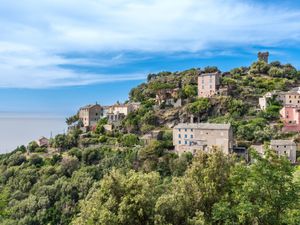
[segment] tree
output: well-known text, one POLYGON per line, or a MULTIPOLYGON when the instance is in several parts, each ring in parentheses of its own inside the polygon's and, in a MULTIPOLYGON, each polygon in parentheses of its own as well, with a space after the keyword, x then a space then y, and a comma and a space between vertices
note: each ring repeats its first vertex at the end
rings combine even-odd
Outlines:
POLYGON ((201 223, 210 224, 212 215, 212 206, 219 201, 226 192, 226 188, 230 172, 233 165, 232 159, 228 157, 225 157, 221 151, 215 150, 214 154, 210 154, 201 152, 195 157, 191 166, 184 176, 173 180, 167 188, 165 193, 161 195, 157 201, 155 208, 156 212, 156 224, 171 224, 175 225, 190 224, 193 220, 193 224, 201 223))
POLYGON ((128 147, 132 147, 138 144, 139 142, 138 136, 134 134, 126 134, 122 136, 121 141, 122 145, 128 147))
POLYGON ((204 68, 204 72, 207 73, 211 73, 220 71, 218 69, 218 67, 214 66, 208 66, 204 68))
POLYGON ((35 152, 35 151, 39 146, 36 141, 31 141, 28 145, 27 150, 28 148, 29 152, 35 152))
POLYGON ((74 115, 70 117, 66 118, 66 122, 68 126, 69 124, 69 126, 78 121, 79 119, 79 115, 77 114, 75 115, 74 115))
POLYGON ((183 88, 183 92, 186 97, 190 98, 192 97, 196 97, 197 95, 197 86, 195 85, 187 85, 183 88))
POLYGON ((114 170, 108 175, 106 175, 96 188, 90 193, 88 197, 81 205, 81 211, 80 216, 73 220, 72 224, 93 224, 97 225, 116 224, 133 224, 137 225, 154 224, 154 208, 157 198, 161 195, 163 188, 159 175, 153 172, 146 174, 139 172, 130 171, 125 175, 119 171, 114 170))
POLYGON ((61 162, 61 172, 66 176, 70 177, 75 170, 79 167, 79 162, 77 158, 76 157, 68 156, 69 157, 64 157, 61 162))
POLYGON ((220 202, 215 204, 213 208, 213 219, 216 224, 264 224, 268 225, 275 224, 288 224, 284 221, 291 219, 289 214, 299 201, 299 186, 293 183, 293 168, 288 160, 284 158, 280 158, 274 153, 268 150, 264 159, 256 153, 257 154, 251 154, 255 161, 251 166, 246 166, 242 164, 238 164, 233 170, 229 178, 229 183, 228 190, 230 190, 223 198, 220 202))
POLYGON ((200 116, 206 112, 211 108, 211 104, 208 98, 199 98, 194 102, 189 104, 187 109, 189 110, 187 111, 195 115, 200 116))

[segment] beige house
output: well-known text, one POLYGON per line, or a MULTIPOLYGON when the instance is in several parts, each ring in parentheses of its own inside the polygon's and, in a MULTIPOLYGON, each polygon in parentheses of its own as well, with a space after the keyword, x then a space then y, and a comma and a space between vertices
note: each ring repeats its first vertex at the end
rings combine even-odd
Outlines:
POLYGON ((47 147, 49 144, 49 139, 43 136, 36 141, 36 143, 39 145, 37 146, 43 147, 47 147))
POLYGON ((218 92, 220 84, 220 72, 217 72, 213 73, 204 73, 199 75, 198 80, 198 96, 201 97, 210 97, 214 95, 218 94, 218 92))
POLYGON ((175 147, 175 151, 180 154, 186 152, 190 152, 194 154, 195 152, 200 150, 203 151, 210 151, 214 147, 220 148, 223 152, 227 154, 231 153, 233 146, 233 132, 230 124, 223 124, 201 123, 181 123, 173 128, 173 144, 175 147))
POLYGON ((271 141, 270 145, 271 149, 275 150, 279 156, 287 156, 287 158, 292 162, 290 163, 295 163, 296 161, 296 153, 297 147, 296 143, 292 140, 271 140, 271 141))
POLYGON ((265 110, 267 108, 268 104, 268 99, 270 99, 277 93, 275 92, 267 92, 264 96, 259 98, 259 105, 261 110, 265 110))
POLYGON ((285 106, 289 105, 290 106, 300 107, 300 87, 296 87, 298 88, 294 88, 287 92, 283 92, 279 93, 278 98, 283 104, 285 106))
POLYGON ((121 120, 130 113, 137 110, 140 106, 140 103, 132 102, 125 104, 118 104, 120 103, 111 106, 107 108, 106 113, 105 113, 108 118, 109 121, 112 122, 117 122, 121 120))
POLYGON ((84 127, 88 127, 95 126, 97 122, 103 115, 103 111, 102 107, 98 104, 97 103, 93 105, 88 105, 84 107, 80 108, 79 113, 79 118, 83 123, 84 127))

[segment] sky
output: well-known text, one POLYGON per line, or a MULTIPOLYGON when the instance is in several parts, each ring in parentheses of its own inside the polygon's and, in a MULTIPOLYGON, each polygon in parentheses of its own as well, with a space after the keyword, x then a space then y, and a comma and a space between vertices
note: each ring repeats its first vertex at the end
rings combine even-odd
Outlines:
POLYGON ((162 71, 179 71, 192 68, 202 68, 206 66, 218 66, 223 72, 239 66, 247 66, 256 60, 257 51, 270 51, 270 61, 278 60, 284 63, 291 63, 300 70, 300 1, 278 0, 145 0, 34 0, 11 1, 0 0, 0 113, 23 113, 52 114, 65 116, 74 114, 81 105, 98 102, 103 105, 126 100, 130 89, 145 81, 147 74, 162 71))

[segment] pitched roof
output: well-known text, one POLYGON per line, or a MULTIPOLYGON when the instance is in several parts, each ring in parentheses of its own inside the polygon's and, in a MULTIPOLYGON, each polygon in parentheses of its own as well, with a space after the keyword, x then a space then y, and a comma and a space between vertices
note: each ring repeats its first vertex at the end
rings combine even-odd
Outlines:
POLYGON ((206 123, 180 123, 173 128, 175 129, 186 129, 184 128, 193 129, 204 129, 221 130, 229 130, 231 126, 231 124, 230 123, 226 124, 207 123, 206 123))
POLYGON ((271 145, 291 145, 296 146, 296 143, 292 140, 271 140, 271 145))
POLYGON ((216 75, 220 75, 220 72, 213 72, 209 73, 203 73, 198 76, 205 76, 216 75))
POLYGON ((85 106, 80 108, 80 110, 83 109, 89 109, 95 106, 101 106, 98 104, 89 104, 85 106))

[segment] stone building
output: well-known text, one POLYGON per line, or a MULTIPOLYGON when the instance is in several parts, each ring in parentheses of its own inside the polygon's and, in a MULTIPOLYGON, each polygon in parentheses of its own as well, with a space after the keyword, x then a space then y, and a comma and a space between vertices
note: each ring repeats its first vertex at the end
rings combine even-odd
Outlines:
POLYGON ((210 97, 214 95, 219 94, 220 80, 220 72, 216 72, 214 73, 203 73, 199 75, 198 80, 198 96, 201 97, 210 97))
POLYGON ((82 122, 84 127, 90 127, 95 126, 97 122, 103 115, 103 108, 97 103, 93 105, 88 105, 81 108, 80 107, 79 114, 79 118, 82 122))
POLYGON ((292 106, 299 107, 300 109, 300 87, 298 87, 291 89, 292 90, 286 92, 282 92, 278 94, 278 100, 281 101, 284 106, 292 106))
POLYGON ((233 146, 233 134, 232 129, 230 124, 223 124, 201 123, 180 123, 173 128, 173 144, 175 147, 175 151, 180 154, 186 152, 196 153, 198 151, 210 151, 214 147, 220 148, 225 154, 231 153, 233 146))
POLYGON ((160 106, 160 105, 164 104, 169 106, 180 107, 181 105, 181 100, 179 97, 179 88, 176 88, 172 89, 162 89, 157 91, 156 94, 156 99, 155 97, 156 104, 160 106))
POLYGON ((146 134, 141 137, 141 141, 146 145, 151 143, 153 141, 157 140, 161 140, 163 135, 163 131, 159 130, 154 130, 146 134))
POLYGON ((295 142, 291 140, 271 140, 270 146, 272 150, 273 150, 280 156, 285 156, 292 162, 290 163, 295 163, 296 161, 296 154, 297 146, 295 142))
POLYGON ((258 52, 258 60, 261 61, 265 61, 263 62, 268 63, 269 52, 258 52))
POLYGON ((47 147, 49 144, 49 139, 43 136, 39 138, 36 142, 37 143, 39 147, 47 147))

